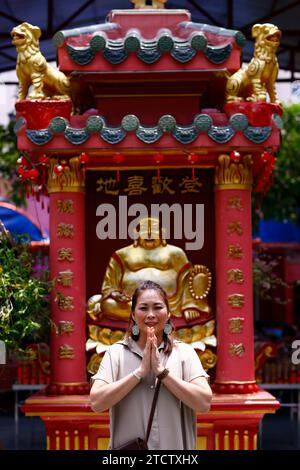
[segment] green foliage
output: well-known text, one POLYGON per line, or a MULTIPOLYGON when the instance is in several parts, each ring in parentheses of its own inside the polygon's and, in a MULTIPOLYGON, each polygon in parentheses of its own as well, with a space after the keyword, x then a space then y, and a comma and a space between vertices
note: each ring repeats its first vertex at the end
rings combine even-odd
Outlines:
POLYGON ((23 205, 26 203, 25 192, 21 193, 21 184, 16 172, 17 164, 17 160, 19 157, 19 153, 17 149, 16 142, 16 136, 14 132, 14 121, 11 121, 6 129, 0 124, 0 178, 8 182, 11 187, 11 194, 8 194, 9 199, 13 201, 17 206, 23 205))
POLYGON ((22 237, 22 243, 12 240, 9 234, 3 230, 0 234, 0 339, 5 342, 7 348, 12 351, 20 350, 30 342, 47 341, 49 330, 49 301, 48 296, 49 288, 47 280, 34 277, 33 268, 34 259, 28 249, 28 244, 24 243, 24 237, 22 237))
POLYGON ((256 291, 261 298, 267 300, 271 300, 278 304, 285 304, 286 302, 280 295, 280 287, 286 287, 288 286, 278 274, 277 269, 279 264, 277 259, 271 256, 262 249, 260 248, 253 249, 253 284, 256 291))
MULTIPOLYGON (((284 107, 283 120, 282 141, 280 150, 277 156, 277 160, 274 172, 274 181, 267 194, 261 202, 260 209, 260 217, 282 221, 292 220, 296 223, 300 222, 300 144, 300 104, 294 104, 284 107)), ((256 204, 258 202, 256 196, 256 204)))

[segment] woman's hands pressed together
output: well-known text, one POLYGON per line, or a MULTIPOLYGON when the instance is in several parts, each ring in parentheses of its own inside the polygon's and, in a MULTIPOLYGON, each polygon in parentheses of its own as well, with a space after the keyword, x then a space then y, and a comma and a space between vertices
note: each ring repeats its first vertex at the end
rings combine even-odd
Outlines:
POLYGON ((160 356, 157 345, 157 338, 153 327, 149 327, 149 335, 151 346, 151 368, 154 373, 156 376, 160 374, 164 369, 164 367, 161 363, 160 356))
POLYGON ((144 377, 150 373, 150 371, 153 371, 155 375, 159 374, 165 369, 161 363, 160 356, 157 345, 157 336, 156 338, 154 327, 147 327, 147 339, 140 367, 135 371, 141 378, 144 377))

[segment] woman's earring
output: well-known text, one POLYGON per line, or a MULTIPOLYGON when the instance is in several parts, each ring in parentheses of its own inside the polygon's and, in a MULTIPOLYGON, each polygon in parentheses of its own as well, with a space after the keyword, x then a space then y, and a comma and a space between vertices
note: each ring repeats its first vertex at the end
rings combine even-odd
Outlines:
POLYGON ((164 332, 167 336, 168 335, 171 333, 172 329, 172 327, 170 323, 166 323, 164 326, 164 332))
POLYGON ((131 331, 133 336, 135 336, 135 337, 139 335, 139 328, 137 324, 135 322, 134 325, 132 327, 131 331))

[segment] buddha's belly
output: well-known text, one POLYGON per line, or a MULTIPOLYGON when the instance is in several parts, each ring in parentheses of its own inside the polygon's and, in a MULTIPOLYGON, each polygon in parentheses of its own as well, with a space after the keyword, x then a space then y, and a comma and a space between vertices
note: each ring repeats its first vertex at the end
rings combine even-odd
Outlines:
POLYGON ((150 267, 152 268, 144 268, 139 270, 135 272, 125 273, 123 277, 122 283, 123 289, 127 294, 131 296, 136 287, 142 282, 146 280, 150 280, 159 284, 166 292, 169 297, 176 292, 176 282, 177 274, 175 270, 171 269, 162 271, 156 268, 150 267))

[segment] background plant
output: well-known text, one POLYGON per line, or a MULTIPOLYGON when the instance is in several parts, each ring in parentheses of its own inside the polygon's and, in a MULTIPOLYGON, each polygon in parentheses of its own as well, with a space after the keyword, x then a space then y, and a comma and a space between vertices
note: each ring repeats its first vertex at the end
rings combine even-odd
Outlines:
POLYGON ((34 271, 34 259, 32 255, 29 251, 29 242, 24 239, 13 240, 11 236, 3 228, 0 232, 0 339, 5 342, 7 348, 11 351, 22 350, 29 342, 43 342, 48 340, 50 320, 49 319, 49 300, 48 296, 49 290, 48 275, 44 272, 44 277, 38 278, 33 275, 34 271))
POLYGON ((19 158, 19 154, 16 143, 16 136, 14 132, 14 127, 15 121, 11 121, 7 127, 0 125, 0 178, 5 181, 10 189, 8 196, 8 198, 18 206, 27 204, 26 203, 25 191, 22 190, 20 178, 18 178, 16 170, 17 166, 17 159, 19 158))
POLYGON ((279 261, 264 252, 264 250, 259 247, 253 250, 253 282, 255 291, 263 300, 271 300, 278 304, 284 304, 288 302, 283 299, 280 288, 288 286, 277 272, 277 268, 279 267, 279 261))
POLYGON ((280 221, 285 221, 290 220, 300 224, 300 131, 300 104, 293 104, 284 107, 283 118, 282 140, 280 149, 277 156, 272 185, 266 195, 256 194, 254 196, 255 215, 265 219, 274 219, 280 221))

